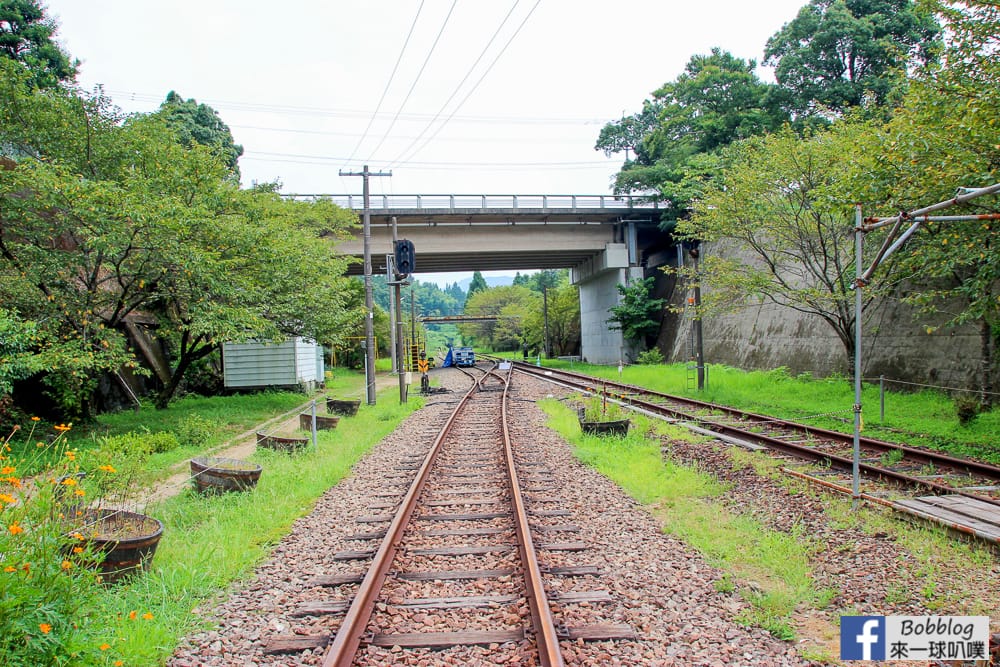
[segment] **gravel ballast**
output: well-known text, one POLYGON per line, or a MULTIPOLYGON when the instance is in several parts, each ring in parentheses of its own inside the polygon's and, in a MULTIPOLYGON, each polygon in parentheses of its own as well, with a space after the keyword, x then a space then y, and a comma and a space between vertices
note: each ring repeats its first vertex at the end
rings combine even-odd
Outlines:
MULTIPOLYGON (((764 666, 817 664, 801 658, 794 643, 779 641, 764 630, 744 627, 734 620, 748 605, 736 590, 717 585, 724 575, 683 542, 661 532, 658 520, 605 477, 574 459, 570 445, 544 425, 546 418, 534 401, 563 391, 546 383, 517 375, 511 413, 518 422, 512 428, 513 441, 538 452, 555 476, 562 505, 574 513, 551 523, 573 523, 582 528, 570 538, 590 544, 588 551, 545 555, 550 564, 597 565, 603 571, 599 577, 550 579, 550 585, 559 591, 608 589, 613 601, 594 610, 589 603, 564 605, 558 610, 566 619, 626 624, 634 628, 639 640, 562 643, 567 665, 764 666)), ((293 612, 307 603, 352 595, 354 587, 344 586, 336 593, 312 583, 319 576, 362 571, 364 563, 332 560, 337 551, 365 548, 347 536, 372 529, 356 522, 356 518, 389 512, 370 509, 391 490, 393 468, 424 450, 470 381, 456 370, 441 369, 433 373, 439 383, 455 392, 429 396, 425 405, 356 464, 353 474, 325 493, 308 516, 301 518, 253 575, 212 608, 195 609, 214 629, 186 636, 167 663, 171 667, 321 664, 323 648, 287 655, 266 655, 263 648, 276 636, 335 634, 342 615, 296 616, 293 612)), ((891 609, 882 604, 891 578, 907 557, 893 542, 874 536, 834 533, 815 506, 816 496, 782 494, 779 485, 744 468, 736 470, 720 448, 707 448, 712 460, 701 459, 705 445, 672 444, 669 451, 680 460, 699 460, 701 469, 739 477, 744 494, 730 499, 734 511, 751 512, 770 526, 783 530, 809 519, 808 527, 830 540, 857 540, 856 549, 840 549, 817 570, 818 584, 839 591, 836 602, 876 613, 929 613, 917 604, 903 604, 891 609)), ((400 664, 436 665, 441 664, 494 665, 487 647, 435 652, 427 651, 400 664)))

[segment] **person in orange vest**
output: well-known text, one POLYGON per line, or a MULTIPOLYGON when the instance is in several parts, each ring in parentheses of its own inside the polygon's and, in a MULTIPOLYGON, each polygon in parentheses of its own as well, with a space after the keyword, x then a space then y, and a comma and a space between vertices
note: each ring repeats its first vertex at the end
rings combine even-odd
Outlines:
POLYGON ((427 374, 429 369, 429 362, 426 357, 426 353, 422 351, 420 353, 417 365, 418 370, 421 374, 421 391, 426 394, 429 390, 429 379, 427 374))

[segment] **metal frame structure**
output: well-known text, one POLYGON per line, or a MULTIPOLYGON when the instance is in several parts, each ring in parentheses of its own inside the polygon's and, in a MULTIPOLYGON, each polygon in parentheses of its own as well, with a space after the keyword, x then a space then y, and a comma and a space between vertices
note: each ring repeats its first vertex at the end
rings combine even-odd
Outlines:
POLYGON ((855 206, 856 223, 854 231, 855 235, 856 270, 854 286, 855 294, 855 335, 854 390, 855 394, 852 481, 852 496, 856 507, 860 498, 860 437, 862 414, 862 340, 863 288, 868 285, 880 264, 906 243, 921 226, 929 222, 947 222, 981 220, 1000 220, 1000 214, 961 215, 949 216, 930 216, 929 214, 982 196, 1000 192, 1000 183, 976 189, 963 189, 964 193, 948 200, 909 212, 901 212, 894 216, 878 218, 863 218, 860 203, 855 206), (869 267, 863 270, 863 243, 865 234, 890 225, 893 227, 869 267), (900 233, 905 222, 910 222, 909 227, 900 233))

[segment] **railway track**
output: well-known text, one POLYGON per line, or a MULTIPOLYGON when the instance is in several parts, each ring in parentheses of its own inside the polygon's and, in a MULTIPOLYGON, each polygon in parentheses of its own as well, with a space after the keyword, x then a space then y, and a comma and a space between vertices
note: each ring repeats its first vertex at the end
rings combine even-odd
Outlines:
MULTIPOLYGON (((585 393, 603 394, 629 407, 753 449, 767 449, 791 461, 786 472, 840 492, 851 493, 851 474, 853 467, 853 436, 758 414, 563 370, 541 368, 514 361, 515 370, 585 393), (821 470, 799 471, 793 469, 802 461, 821 465, 821 470)), ((866 487, 861 495, 864 499, 936 521, 994 543, 1000 540, 1000 529, 994 521, 979 521, 982 514, 1000 516, 1000 468, 977 461, 957 458, 929 450, 863 437, 860 441, 860 471, 866 487)))
POLYGON ((635 638, 629 626, 599 622, 569 627, 561 621, 561 610, 576 603, 596 607, 611 600, 606 590, 578 590, 556 594, 562 588, 553 579, 597 576, 600 569, 591 565, 559 565, 561 554, 585 552, 589 545, 564 538, 580 528, 564 522, 571 512, 562 507, 544 462, 532 455, 530 443, 513 443, 510 435, 508 407, 512 394, 509 368, 502 372, 492 367, 464 370, 473 386, 460 400, 433 442, 405 459, 385 476, 386 494, 370 503, 372 514, 355 518, 360 531, 349 537, 363 548, 336 554, 338 560, 368 562, 367 570, 324 577, 314 583, 329 588, 331 597, 298 610, 300 614, 344 614, 336 634, 271 638, 267 653, 286 653, 327 646, 322 665, 409 664, 404 652, 445 651, 470 647, 488 647, 491 660, 520 664, 563 665, 559 640, 602 640, 635 638))

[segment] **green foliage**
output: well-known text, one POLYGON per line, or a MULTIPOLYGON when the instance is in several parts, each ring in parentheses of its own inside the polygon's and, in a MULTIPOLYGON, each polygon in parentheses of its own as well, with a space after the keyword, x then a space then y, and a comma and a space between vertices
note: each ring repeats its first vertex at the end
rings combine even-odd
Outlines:
POLYGON ((524 324, 529 315, 542 311, 542 296, 525 287, 517 286, 501 286, 474 291, 470 290, 465 306, 465 315, 496 316, 497 320, 493 321, 459 324, 459 330, 466 339, 473 338, 480 344, 485 344, 496 350, 511 350, 520 349, 524 338, 524 324))
POLYGON ((787 93, 789 110, 798 115, 838 114, 867 103, 879 108, 887 104, 894 89, 902 84, 907 71, 935 61, 940 27, 931 15, 921 10, 913 0, 811 0, 794 19, 768 40, 765 52, 765 63, 775 65, 775 78, 787 93))
POLYGON ((57 29, 56 21, 46 16, 43 4, 38 0, 3 0, 0 4, 0 58, 10 59, 22 65, 29 74, 30 84, 36 88, 54 88, 61 82, 67 82, 75 79, 79 62, 70 60, 68 56, 54 40, 57 29))
POLYGON ((975 397, 962 395, 954 400, 956 413, 958 417, 960 425, 965 426, 969 425, 983 410, 982 403, 975 397))
POLYGON ((235 143, 229 128, 221 119, 215 110, 204 104, 199 104, 193 99, 185 100, 172 90, 161 105, 157 114, 165 119, 168 126, 176 132, 181 143, 188 147, 195 143, 208 147, 217 154, 230 171, 235 182, 239 182, 238 158, 243 154, 243 147, 235 143))
POLYGON ((653 93, 653 102, 646 101, 640 113, 605 126, 595 147, 608 153, 630 149, 635 152, 635 159, 626 161, 615 180, 615 192, 650 192, 671 206, 670 219, 679 217, 697 195, 701 182, 711 179, 713 173, 697 156, 711 153, 736 140, 776 129, 788 118, 780 109, 771 84, 760 81, 753 72, 756 63, 738 58, 716 47, 709 55, 696 55, 691 58, 682 74, 653 93))
POLYGON ((662 353, 659 349, 655 347, 637 354, 636 360, 636 364, 655 365, 663 363, 664 357, 662 353))
POLYGON ((629 413, 616 402, 607 400, 606 396, 600 395, 595 395, 584 401, 581 415, 582 421, 593 422, 620 421, 627 418, 629 413))
POLYGON ((157 402, 163 406, 176 394, 187 372, 226 341, 266 340, 300 335, 330 343, 341 341, 350 321, 359 319, 341 274, 347 262, 336 254, 330 239, 344 236, 357 217, 327 201, 287 201, 268 189, 239 190, 212 149, 199 144, 183 147, 161 117, 153 116, 122 118, 100 94, 88 97, 61 90, 42 94, 27 87, 23 71, 0 59, 0 145, 17 159, 6 165, 0 189, 0 299, 38 328, 38 341, 31 351, 45 359, 46 379, 68 412, 83 413, 97 377, 125 366, 138 367, 125 343, 141 335, 132 324, 138 312, 155 321, 156 343, 173 354, 165 360, 156 353, 145 358, 164 385, 157 402))
MULTIPOLYGON (((17 313, 0 308, 0 397, 11 392, 13 382, 30 376, 43 368, 42 359, 31 350, 37 341, 37 330, 34 323, 21 321, 18 317, 17 313)), ((0 417, 4 413, 0 409, 0 417)))
POLYGON ((660 318, 665 299, 651 299, 650 294, 655 282, 655 276, 639 280, 635 280, 627 285, 617 284, 617 289, 622 298, 620 304, 608 309, 613 316, 606 321, 615 329, 621 329, 624 339, 642 344, 646 338, 655 334, 659 330, 660 318))
POLYGON ((113 640, 94 609, 99 586, 94 570, 87 566, 93 562, 95 556, 68 528, 64 513, 78 500, 87 496, 74 474, 77 469, 75 457, 67 447, 63 430, 57 430, 51 442, 36 449, 32 444, 51 434, 38 432, 33 425, 24 434, 22 443, 13 442, 20 435, 16 429, 0 444, 0 467, 4 471, 0 481, 0 663, 14 667, 32 667, 36 665, 75 664, 105 665, 100 646, 113 640), (24 471, 37 469, 38 458, 58 461, 55 466, 34 477, 33 493, 25 494, 24 471), (24 453, 23 458, 8 454, 5 445, 24 453))
POLYGON ((143 459, 152 454, 172 451, 180 446, 180 442, 175 434, 169 431, 150 432, 146 431, 134 431, 117 435, 101 437, 99 441, 101 447, 113 455, 123 455, 136 454, 143 459))
POLYGON ((477 270, 474 273, 467 292, 467 298, 471 298, 476 293, 488 289, 489 287, 481 272, 477 270))
MULTIPOLYGON (((697 277, 703 286, 701 314, 739 309, 755 303, 768 302, 814 316, 831 327, 845 347, 845 367, 854 350, 854 212, 852 202, 872 165, 874 153, 866 150, 880 135, 878 126, 870 122, 844 120, 826 130, 801 137, 790 130, 733 144, 725 152, 728 168, 717 184, 706 190, 691 219, 679 222, 677 232, 693 239, 718 242, 728 253, 712 253, 713 246, 702 245, 702 257, 697 277)), ((874 316, 877 296, 892 286, 892 267, 887 265, 881 283, 865 291, 865 313, 874 316)), ((877 233, 869 243, 877 245, 877 233)))
POLYGON ((197 414, 191 414, 184 418, 178 422, 174 432, 178 441, 185 446, 190 447, 202 447, 208 443, 214 431, 214 426, 209 420, 202 416, 197 414))

